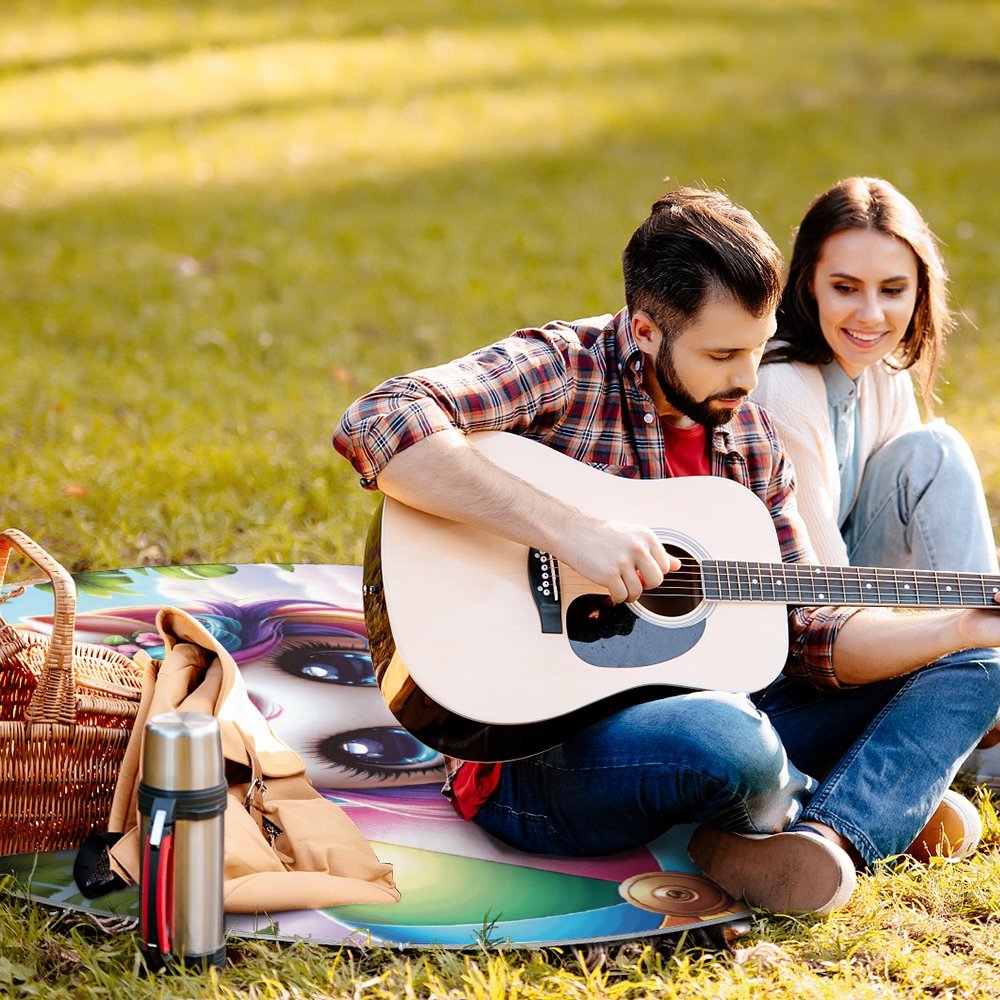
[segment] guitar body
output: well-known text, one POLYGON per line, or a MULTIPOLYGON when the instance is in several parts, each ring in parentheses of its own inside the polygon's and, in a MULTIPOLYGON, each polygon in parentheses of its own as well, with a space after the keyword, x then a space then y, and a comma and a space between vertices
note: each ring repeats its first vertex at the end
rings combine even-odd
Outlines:
MULTIPOLYGON (((374 667, 385 699, 401 724, 424 742, 454 756, 476 760, 512 759, 542 751, 619 708, 683 689, 750 691, 764 687, 780 672, 787 654, 787 606, 719 603, 689 597, 642 599, 636 605, 612 606, 605 592, 564 565, 553 568, 546 555, 488 533, 417 511, 387 497, 372 525, 365 558, 365 613, 374 667)), ((757 496, 735 483, 712 476, 666 480, 627 480, 598 471, 526 438, 493 432, 471 435, 470 442, 491 461, 596 518, 647 524, 688 567, 706 558, 780 562, 780 551, 769 512, 757 496)))

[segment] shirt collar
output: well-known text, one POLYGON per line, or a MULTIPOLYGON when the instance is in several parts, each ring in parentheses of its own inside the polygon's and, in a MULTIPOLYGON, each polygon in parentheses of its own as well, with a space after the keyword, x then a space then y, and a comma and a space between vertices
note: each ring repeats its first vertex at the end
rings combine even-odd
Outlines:
POLYGON ((637 382, 641 382, 644 355, 637 345, 632 332, 631 319, 628 309, 624 308, 613 317, 613 323, 616 327, 618 348, 620 363, 620 371, 629 371, 637 382))
MULTIPOLYGON (((642 386, 642 373, 646 355, 639 349, 632 332, 629 310, 625 308, 615 315, 613 322, 617 330, 621 370, 630 372, 636 383, 642 386)), ((712 432, 712 450, 726 455, 735 450, 729 423, 715 428, 712 432)))
POLYGON ((713 451, 725 454, 738 450, 732 445, 732 435, 730 429, 729 422, 714 429, 712 435, 712 445, 713 451))
POLYGON ((846 374, 837 361, 834 359, 819 366, 826 388, 828 403, 834 406, 853 400, 856 396, 858 387, 857 380, 852 379, 846 374))

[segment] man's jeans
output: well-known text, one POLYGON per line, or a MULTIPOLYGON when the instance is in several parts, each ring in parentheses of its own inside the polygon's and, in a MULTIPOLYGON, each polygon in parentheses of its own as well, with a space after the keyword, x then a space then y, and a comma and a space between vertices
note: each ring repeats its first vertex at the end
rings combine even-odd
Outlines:
POLYGON ((754 700, 767 715, 795 764, 822 782, 805 806, 802 818, 825 823, 846 837, 869 865, 883 858, 904 852, 925 824, 958 771, 959 764, 992 725, 1000 705, 1000 654, 995 648, 958 652, 906 676, 845 689, 822 690, 781 677, 754 700))
POLYGON ((995 649, 957 653, 908 676, 854 688, 821 690, 782 677, 755 699, 724 693, 687 693, 635 706, 593 726, 561 746, 537 756, 504 765, 500 785, 476 816, 476 822, 492 834, 526 851, 563 855, 607 854, 641 846, 678 823, 701 822, 745 833, 776 832, 800 817, 824 822, 848 838, 868 864, 905 850, 921 830, 957 771, 958 764, 992 724, 1000 698, 1000 660, 995 649))
POLYGON ((530 852, 572 855, 615 853, 647 843, 675 824, 701 820, 741 831, 778 831, 799 815, 803 795, 817 784, 790 764, 776 731, 744 694, 688 692, 631 707, 594 725, 555 749, 504 766, 499 787, 476 815, 476 823, 502 839, 530 852))

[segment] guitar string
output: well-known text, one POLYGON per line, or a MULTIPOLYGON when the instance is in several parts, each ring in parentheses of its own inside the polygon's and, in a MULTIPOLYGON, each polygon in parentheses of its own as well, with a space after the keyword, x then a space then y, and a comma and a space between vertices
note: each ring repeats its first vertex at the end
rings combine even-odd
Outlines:
POLYGON ((665 595, 688 591, 692 588, 713 588, 730 592, 747 590, 751 593, 786 585, 799 594, 826 592, 844 595, 845 600, 855 591, 860 599, 873 586, 880 595, 883 588, 901 598, 908 596, 928 602, 933 590, 939 600, 946 601, 949 596, 992 601, 992 595, 1000 591, 1000 577, 989 577, 984 575, 981 579, 949 580, 945 578, 908 574, 904 578, 883 576, 866 578, 862 573, 844 574, 839 579, 807 571, 790 572, 778 571, 771 573, 764 569, 736 571, 739 575, 734 581, 728 569, 721 573, 714 567, 709 567, 716 575, 716 579, 707 579, 698 571, 679 571, 665 576, 663 585, 644 591, 651 595, 665 595), (904 593, 913 585, 914 589, 908 594, 904 593))
POLYGON ((858 575, 867 572, 880 578, 883 583, 892 583, 890 576, 904 582, 915 581, 928 584, 948 583, 950 577, 959 583, 975 581, 992 585, 1000 585, 1000 576, 985 574, 943 571, 905 570, 880 567, 826 567, 805 563, 761 563, 749 561, 718 561, 710 560, 703 563, 682 565, 681 569, 665 574, 665 579, 680 578, 687 576, 700 577, 702 568, 729 573, 771 574, 785 578, 789 576, 802 577, 804 581, 814 579, 822 575, 858 575))
MULTIPOLYGON (((661 588, 643 591, 643 597, 696 599, 712 602, 743 601, 792 605, 875 606, 938 608, 956 607, 993 608, 997 605, 991 594, 984 598, 981 594, 963 594, 955 592, 950 599, 927 597, 910 601, 872 594, 851 594, 837 593, 808 595, 801 593, 761 593, 746 595, 736 593, 734 588, 718 595, 707 594, 699 587, 680 587, 675 589, 661 588)), ((591 593, 593 589, 585 586, 563 587, 566 597, 591 593)))
POLYGON ((771 587, 772 599, 783 595, 774 593, 774 587, 787 585, 798 590, 787 603, 794 603, 795 596, 802 600, 803 584, 813 591, 821 587, 834 593, 818 596, 831 603, 848 602, 853 598, 846 590, 851 587, 856 590, 858 601, 868 596, 861 589, 874 585, 879 592, 876 603, 895 603, 880 597, 881 586, 896 590, 897 599, 904 596, 899 589, 900 584, 907 589, 912 582, 918 589, 912 595, 915 604, 948 606, 948 602, 940 590, 943 586, 949 597, 981 601, 985 607, 994 604, 993 595, 1000 592, 1000 576, 870 567, 818 567, 811 564, 755 563, 735 561, 710 561, 693 567, 687 566, 666 575, 662 585, 644 591, 645 596, 664 597, 691 597, 707 588, 730 591, 746 589, 771 587), (928 600, 929 595, 920 588, 937 589, 938 601, 928 600), (708 572, 715 572, 717 579, 706 582, 702 567, 708 572), (736 574, 735 584, 731 574, 736 574))

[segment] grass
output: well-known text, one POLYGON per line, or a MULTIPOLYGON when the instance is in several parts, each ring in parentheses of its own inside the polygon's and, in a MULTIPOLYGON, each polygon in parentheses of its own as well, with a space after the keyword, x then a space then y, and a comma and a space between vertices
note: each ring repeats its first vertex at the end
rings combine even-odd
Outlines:
MULTIPOLYGON (((784 247, 807 201, 836 178, 857 172, 887 175, 915 200, 944 243, 963 320, 951 346, 940 410, 967 435, 980 461, 992 510, 1000 512, 1000 426, 993 416, 1000 375, 994 340, 1000 315, 1000 205, 997 201, 1000 2, 986 0, 870 4, 857 0, 546 0, 341 1, 197 0, 106 2, 5 0, 0 33, 0 306, 6 370, 0 415, 6 441, 0 503, 4 522, 24 528, 74 570, 153 563, 272 561, 358 562, 371 501, 327 443, 335 421, 351 398, 389 374, 448 359, 524 325, 617 309, 621 300, 618 252, 669 176, 672 182, 718 186, 754 210, 784 247)), ((873 875, 844 913, 824 922, 760 918, 735 956, 684 946, 674 955, 626 949, 607 956, 361 955, 251 943, 233 944, 234 965, 217 980, 163 985, 138 978, 131 940, 96 937, 13 901, 0 909, 0 990, 13 995, 255 996, 755 996, 993 996, 998 994, 998 834, 988 798, 989 845, 971 864, 873 875)))
POLYGON ((1000 945, 1000 830, 993 798, 979 796, 986 827, 985 848, 970 863, 936 863, 929 869, 912 861, 865 878, 848 907, 828 919, 756 916, 750 933, 726 953, 689 940, 603 949, 400 953, 375 949, 367 952, 318 948, 304 941, 285 946, 263 941, 231 941, 227 968, 218 973, 146 977, 140 970, 131 933, 108 937, 84 923, 53 915, 27 904, 7 901, 0 914, 0 990, 11 996, 42 995, 53 1000, 106 997, 110 993, 133 997, 309 998, 471 997, 484 1000, 578 997, 635 1000, 651 997, 751 998, 760 996, 817 998, 952 997, 986 1000, 1000 993, 1000 970, 996 958, 1000 945))
POLYGON ((498 5, 425 1, 418 4, 223 3, 51 4, 7 3, 0 47, 0 293, 9 366, 0 411, 9 437, 1 509, 76 569, 161 561, 356 561, 369 500, 328 445, 329 432, 349 399, 387 374, 446 359, 525 324, 616 309, 621 301, 618 251, 663 185, 660 178, 722 187, 755 210, 783 245, 808 198, 835 178, 855 171, 890 175, 919 203, 948 247, 957 304, 970 318, 955 338, 944 393, 947 412, 979 451, 992 500, 1000 499, 1000 476, 989 415, 991 328, 1000 306, 994 270, 1000 227, 990 190, 997 166, 994 111, 1000 78, 991 40, 1000 24, 997 3, 907 4, 600 2, 498 5))

